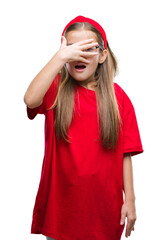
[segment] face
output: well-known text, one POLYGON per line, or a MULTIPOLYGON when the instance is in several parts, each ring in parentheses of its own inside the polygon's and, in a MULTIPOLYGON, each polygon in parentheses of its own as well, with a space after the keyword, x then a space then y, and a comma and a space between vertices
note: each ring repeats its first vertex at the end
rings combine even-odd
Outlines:
MULTIPOLYGON (((66 63, 66 66, 69 73, 73 78, 77 81, 88 83, 93 82, 94 80, 94 75, 99 62, 100 62, 100 57, 101 53, 99 48, 95 50, 99 53, 96 55, 88 58, 90 62, 87 64, 83 63, 87 67, 80 71, 80 70, 75 68, 75 67, 77 64, 82 62, 72 62, 66 63)), ((92 38, 94 39, 94 42, 97 42, 97 37, 95 33, 91 31, 87 30, 75 30, 68 32, 66 35, 67 45, 92 38)))

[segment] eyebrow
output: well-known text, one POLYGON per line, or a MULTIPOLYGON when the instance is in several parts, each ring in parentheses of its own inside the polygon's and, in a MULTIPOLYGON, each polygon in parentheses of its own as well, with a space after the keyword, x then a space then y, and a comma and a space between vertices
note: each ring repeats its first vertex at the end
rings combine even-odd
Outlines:
POLYGON ((67 46, 74 44, 72 43, 68 43, 67 46))

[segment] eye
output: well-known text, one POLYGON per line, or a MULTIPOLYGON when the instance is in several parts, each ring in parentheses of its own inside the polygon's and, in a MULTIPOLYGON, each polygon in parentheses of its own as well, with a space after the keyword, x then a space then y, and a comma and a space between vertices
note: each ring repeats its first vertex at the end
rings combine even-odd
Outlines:
POLYGON ((98 44, 97 46, 90 48, 84 51, 91 52, 97 51, 98 47, 99 48, 102 50, 103 50, 98 44))
POLYGON ((88 52, 96 51, 97 48, 95 47, 93 47, 86 50, 88 52))
POLYGON ((92 51, 96 49, 94 48, 90 48, 85 51, 92 51))

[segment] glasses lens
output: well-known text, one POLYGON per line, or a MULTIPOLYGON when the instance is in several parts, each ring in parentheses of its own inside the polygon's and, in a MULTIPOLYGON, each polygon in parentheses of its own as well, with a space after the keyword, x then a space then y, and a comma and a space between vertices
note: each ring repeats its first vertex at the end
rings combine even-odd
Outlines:
POLYGON ((93 47, 86 50, 88 52, 92 52, 96 51, 97 48, 95 47, 93 47))
POLYGON ((103 51, 102 46, 101 48, 98 44, 97 46, 90 48, 85 51, 89 52, 93 52, 97 51, 98 48, 103 51))

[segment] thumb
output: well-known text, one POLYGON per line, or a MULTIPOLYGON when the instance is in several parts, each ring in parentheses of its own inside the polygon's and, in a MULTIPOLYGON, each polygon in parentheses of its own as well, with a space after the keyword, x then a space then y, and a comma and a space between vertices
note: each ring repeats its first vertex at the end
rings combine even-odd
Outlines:
POLYGON ((123 225, 125 223, 126 213, 124 210, 122 210, 121 215, 120 225, 123 225))
POLYGON ((61 38, 61 47, 65 47, 67 45, 67 41, 65 37, 63 35, 61 38))

